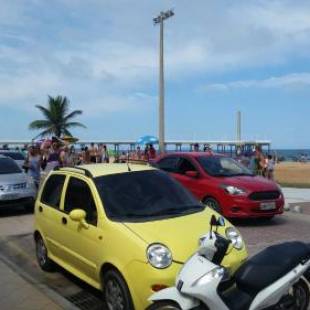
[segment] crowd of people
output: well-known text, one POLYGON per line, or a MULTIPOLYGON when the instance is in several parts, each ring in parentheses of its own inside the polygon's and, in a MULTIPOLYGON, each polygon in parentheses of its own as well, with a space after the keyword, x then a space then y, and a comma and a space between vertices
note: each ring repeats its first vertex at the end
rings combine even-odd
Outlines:
POLYGON ((276 161, 275 157, 269 154, 264 154, 260 146, 256 146, 255 150, 251 156, 250 155, 250 160, 248 166, 249 169, 256 175, 264 176, 265 177, 272 180, 274 179, 274 172, 276 161))
POLYGON ((88 146, 81 147, 80 149, 76 149, 73 145, 66 144, 56 139, 50 141, 23 147, 24 149, 26 158, 23 167, 26 172, 32 177, 36 185, 39 186, 41 177, 57 167, 71 167, 84 164, 107 163, 111 162, 118 163, 123 163, 129 160, 148 161, 157 157, 156 150, 152 144, 146 145, 143 151, 139 145, 134 151, 122 152, 119 154, 110 154, 111 152, 105 144, 98 144, 92 143, 88 146))
MULTIPOLYGON (((156 158, 157 154, 156 150, 152 144, 147 144, 142 150, 141 146, 137 146, 135 150, 124 152, 114 153, 109 150, 105 144, 100 143, 98 144, 92 143, 88 146, 84 146, 78 149, 67 143, 61 142, 57 139, 53 139, 39 144, 35 144, 24 148, 26 156, 23 168, 33 179, 36 185, 39 186, 42 173, 45 174, 57 167, 72 167, 76 165, 96 163, 107 163, 112 162, 119 163, 123 163, 129 160, 142 161, 147 162, 156 158)), ((257 146, 251 156, 247 157, 247 162, 240 161, 248 167, 253 173, 270 179, 274 179, 274 170, 276 161, 274 157, 270 155, 264 154, 261 148, 257 146)), ((212 154, 212 150, 209 145, 203 145, 201 149, 199 143, 193 144, 193 151, 197 152, 202 151, 212 154)))

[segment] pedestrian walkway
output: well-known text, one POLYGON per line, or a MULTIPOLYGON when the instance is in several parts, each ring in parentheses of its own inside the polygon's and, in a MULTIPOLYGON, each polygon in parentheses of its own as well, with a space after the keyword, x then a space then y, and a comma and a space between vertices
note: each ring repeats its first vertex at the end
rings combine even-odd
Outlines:
POLYGON ((11 309, 17 310, 21 309, 26 310, 40 310, 46 309, 59 310, 64 308, 60 306, 53 301, 45 295, 37 288, 28 282, 15 272, 3 262, 0 259, 0 290, 1 310, 13 310, 11 309))
POLYGON ((282 188, 282 192, 283 191, 286 203, 299 203, 310 202, 310 189, 291 188, 282 188))

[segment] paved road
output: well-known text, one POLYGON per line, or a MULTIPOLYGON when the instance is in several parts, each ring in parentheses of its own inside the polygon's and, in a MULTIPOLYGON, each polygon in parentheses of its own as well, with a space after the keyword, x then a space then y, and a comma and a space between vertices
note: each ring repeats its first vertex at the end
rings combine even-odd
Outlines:
MULTIPOLYGON (((34 254, 34 245, 32 237, 33 225, 33 215, 25 213, 22 209, 9 212, 0 209, 0 255, 6 258, 12 266, 16 266, 15 270, 17 273, 22 265, 22 272, 30 276, 37 285, 44 285, 64 297, 69 301, 74 303, 80 309, 98 309, 101 303, 100 298, 100 294, 95 290, 72 276, 63 270, 59 269, 54 273, 44 273, 37 266, 34 254)), ((253 220, 249 221, 235 221, 234 223, 240 230, 246 242, 250 256, 269 245, 284 241, 293 240, 302 240, 310 243, 310 203, 303 202, 303 208, 305 212, 302 214, 297 214, 290 212, 285 212, 285 214, 277 217, 270 221, 253 220)))

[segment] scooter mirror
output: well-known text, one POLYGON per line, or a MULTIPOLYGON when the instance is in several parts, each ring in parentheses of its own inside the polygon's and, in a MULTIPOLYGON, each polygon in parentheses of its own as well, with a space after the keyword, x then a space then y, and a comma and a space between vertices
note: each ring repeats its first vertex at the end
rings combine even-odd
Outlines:
POLYGON ((217 226, 218 224, 217 220, 215 215, 212 215, 210 222, 210 226, 212 227, 213 226, 217 226))
POLYGON ((223 226, 221 227, 225 226, 225 221, 224 217, 220 216, 217 221, 217 226, 223 226))

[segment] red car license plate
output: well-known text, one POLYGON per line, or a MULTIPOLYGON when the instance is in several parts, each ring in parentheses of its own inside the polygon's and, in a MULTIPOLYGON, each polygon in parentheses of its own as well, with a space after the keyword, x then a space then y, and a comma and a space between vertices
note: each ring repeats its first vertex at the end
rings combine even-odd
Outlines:
POLYGON ((264 211, 272 210, 276 209, 276 203, 274 202, 263 202, 265 203, 261 203, 260 206, 260 210, 266 210, 264 211))

